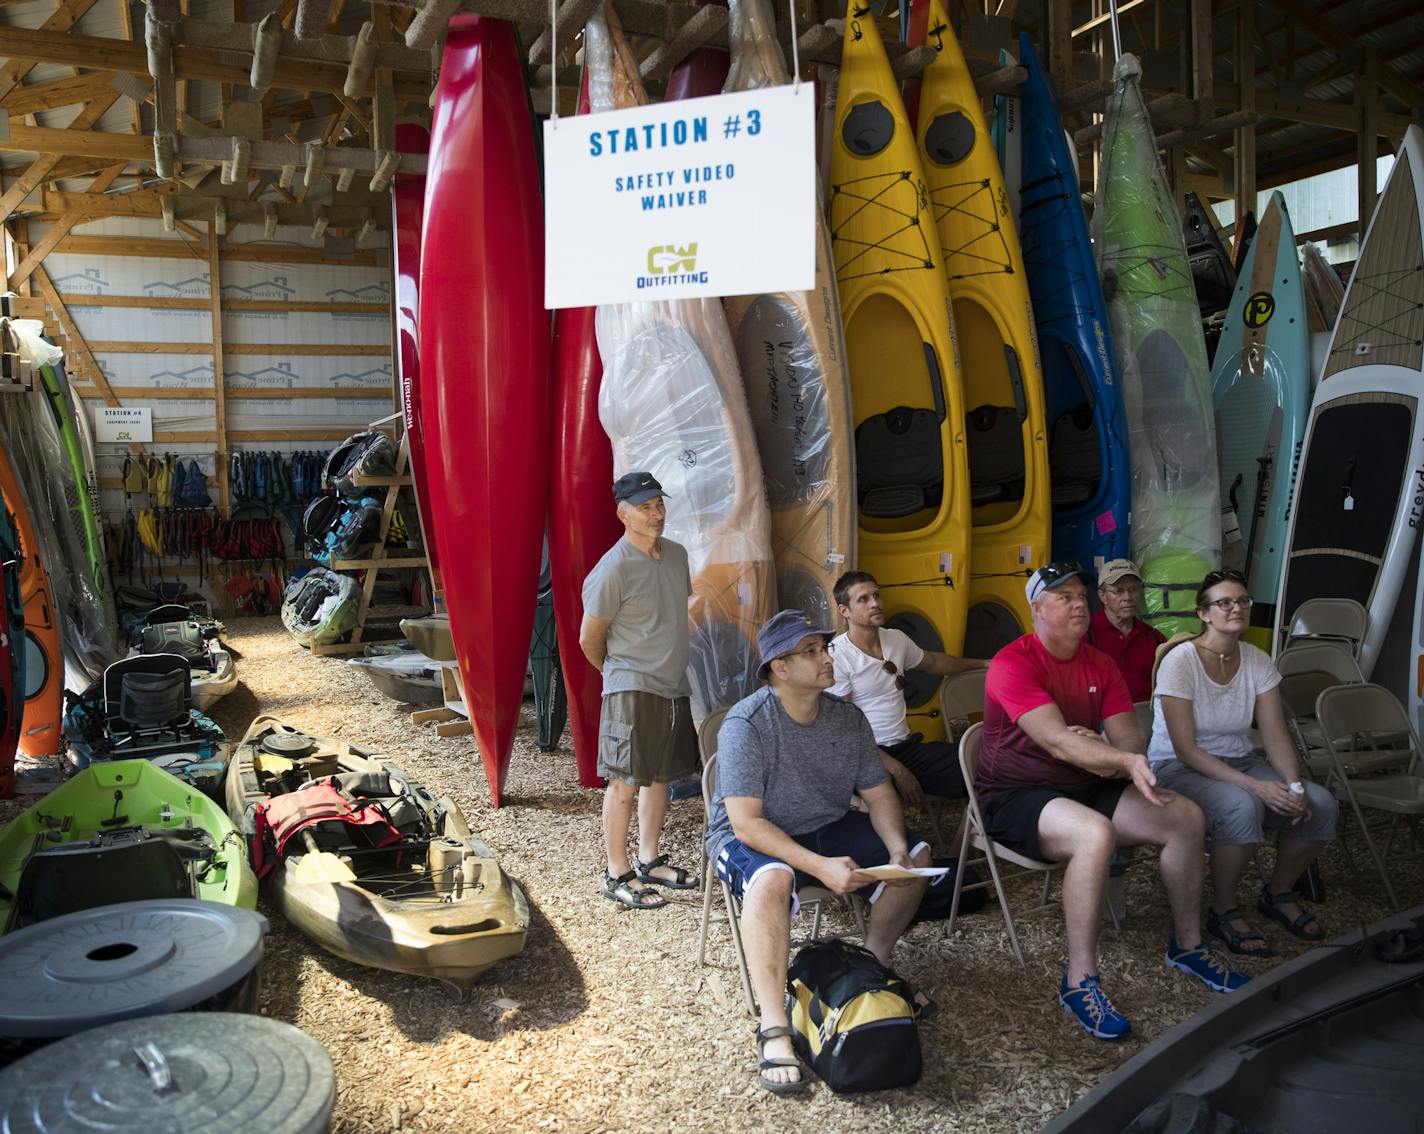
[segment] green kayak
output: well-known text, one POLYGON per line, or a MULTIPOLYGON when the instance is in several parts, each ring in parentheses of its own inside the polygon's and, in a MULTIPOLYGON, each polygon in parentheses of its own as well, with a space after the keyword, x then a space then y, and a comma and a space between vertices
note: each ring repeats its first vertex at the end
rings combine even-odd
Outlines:
POLYGON ((246 857, 246 846, 222 807, 168 772, 142 759, 90 765, 0 830, 0 933, 81 909, 121 902, 161 898, 190 897, 250 908, 256 905, 257 883, 246 857))
POLYGON ((1132 476, 1131 556, 1143 568, 1145 618, 1165 635, 1201 629, 1194 612, 1195 593, 1204 574, 1220 565, 1221 534, 1217 463, 1210 375, 1193 277, 1187 259, 1180 216, 1170 194, 1139 84, 1141 66, 1133 55, 1123 55, 1116 66, 1103 129, 1103 158, 1093 221, 1094 244, 1116 352, 1127 419, 1132 476))

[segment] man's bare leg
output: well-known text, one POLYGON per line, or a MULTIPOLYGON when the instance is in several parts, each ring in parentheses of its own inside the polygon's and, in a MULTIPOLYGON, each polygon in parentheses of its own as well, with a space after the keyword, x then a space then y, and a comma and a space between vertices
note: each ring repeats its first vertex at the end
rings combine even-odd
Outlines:
MULTIPOLYGON (((887 967, 891 965, 895 946, 917 911, 923 898, 927 883, 923 880, 903 885, 885 887, 872 908, 872 913, 867 930, 866 947, 887 967)), ((922 847, 912 859, 916 866, 927 867, 933 862, 928 847, 922 847)))
MULTIPOLYGON (((669 801, 668 787, 667 783, 654 783, 638 789, 638 857, 643 862, 651 862, 657 857, 669 801)), ((671 881, 676 879, 671 867, 663 866, 653 872, 655 876, 671 881)))
POLYGON ((1063 905, 1069 956, 1067 971, 1068 985, 1072 987, 1098 972, 1097 949, 1108 866, 1115 846, 1114 825, 1095 810, 1065 798, 1058 798, 1049 802, 1040 814, 1038 824, 1039 846, 1046 860, 1067 862, 1063 882, 1063 905))
POLYGON ((1201 902, 1204 873, 1204 817, 1198 805, 1179 795, 1163 806, 1152 805, 1132 786, 1120 798, 1112 822, 1120 846, 1150 844, 1162 847, 1160 868, 1169 903, 1178 947, 1190 950, 1202 945, 1201 920, 1201 902))
MULTIPOLYGON (((785 993, 790 947, 790 908, 794 876, 785 869, 766 870, 743 898, 740 924, 742 940, 754 995, 758 1005, 760 1030, 789 1024, 785 1008, 785 993)), ((790 1037, 782 1037, 765 1041, 764 1056, 769 1059, 796 1058, 790 1037)), ((791 1084, 801 1078, 800 1068, 787 1066, 768 1069, 761 1073, 771 1082, 791 1084)))

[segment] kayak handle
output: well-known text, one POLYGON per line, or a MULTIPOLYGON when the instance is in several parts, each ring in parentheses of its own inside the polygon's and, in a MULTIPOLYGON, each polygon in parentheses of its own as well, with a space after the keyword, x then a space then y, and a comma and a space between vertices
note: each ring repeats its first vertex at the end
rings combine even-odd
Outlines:
POLYGON ((140 1046, 136 1046, 132 1049, 140 1064, 148 1075, 151 1084, 156 1094, 163 1095, 177 1093, 179 1089, 174 1081, 166 1058, 156 1044, 151 1041, 140 1046))
POLYGON ((944 422, 947 416, 943 385, 943 381, 936 351, 932 343, 922 343, 929 375, 934 410, 939 421, 944 422))

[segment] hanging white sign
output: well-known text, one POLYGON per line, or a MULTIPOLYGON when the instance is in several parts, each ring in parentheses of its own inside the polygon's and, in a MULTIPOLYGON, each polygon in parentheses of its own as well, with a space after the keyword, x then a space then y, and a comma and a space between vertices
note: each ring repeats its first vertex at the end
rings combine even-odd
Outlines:
POLYGON ((814 87, 806 83, 545 121, 544 128, 546 252, 545 306, 551 309, 632 301, 711 297, 813 289, 815 280, 816 174, 814 143, 814 87))
POLYGON ((96 440, 100 442, 152 443, 152 407, 96 407, 95 412, 95 428, 96 440))

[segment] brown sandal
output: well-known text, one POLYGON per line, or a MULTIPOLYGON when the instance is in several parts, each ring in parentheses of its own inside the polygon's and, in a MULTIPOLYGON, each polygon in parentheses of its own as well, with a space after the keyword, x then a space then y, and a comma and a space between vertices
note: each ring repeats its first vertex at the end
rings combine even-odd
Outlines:
POLYGON ((616 878, 606 871, 604 875, 605 885, 603 892, 604 897, 617 902, 632 909, 647 910, 660 908, 669 904, 656 889, 648 886, 633 887, 632 883, 637 880, 636 871, 631 870, 616 878))
POLYGON ((809 1086, 807 1067, 797 1058, 769 1058, 765 1056, 765 1045, 768 1040, 794 1036, 794 1030, 788 1026, 778 1026, 759 1030, 756 1034, 756 1045, 759 1059, 757 1081, 768 1092, 778 1095, 798 1094, 809 1086), (764 1073, 769 1070, 783 1067, 796 1067, 800 1076, 796 1081, 781 1082, 768 1079, 764 1073))

